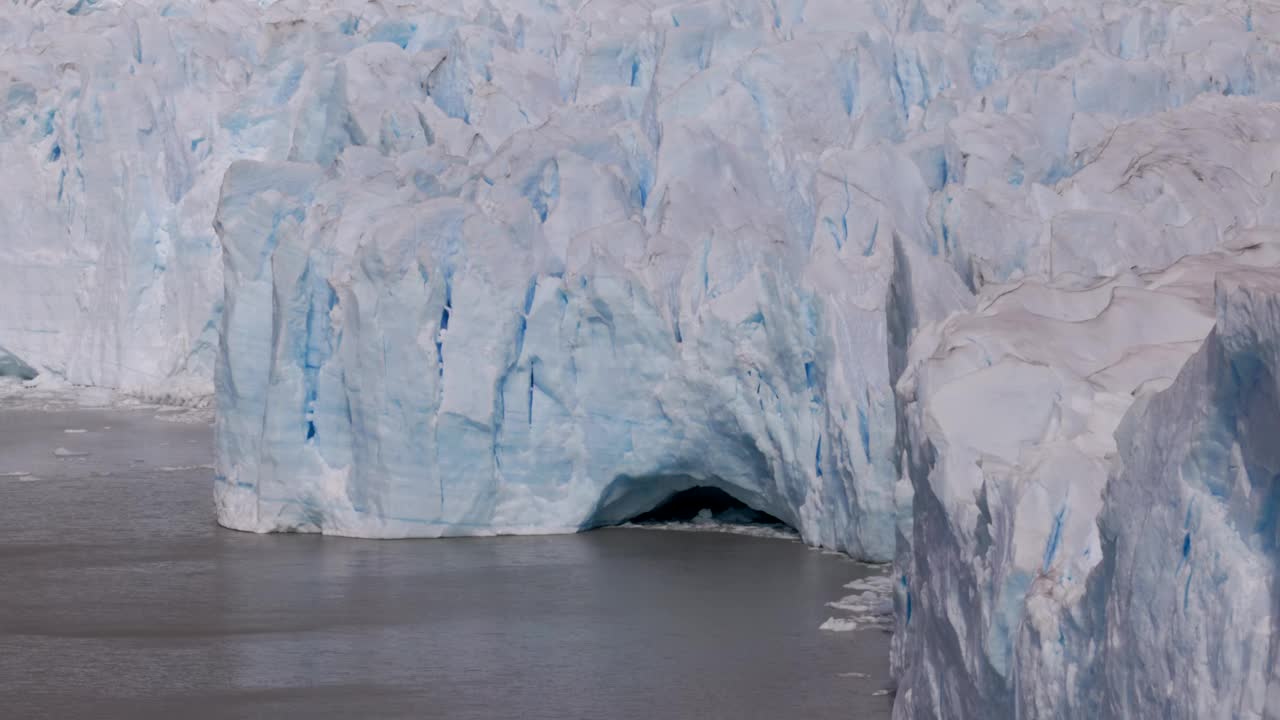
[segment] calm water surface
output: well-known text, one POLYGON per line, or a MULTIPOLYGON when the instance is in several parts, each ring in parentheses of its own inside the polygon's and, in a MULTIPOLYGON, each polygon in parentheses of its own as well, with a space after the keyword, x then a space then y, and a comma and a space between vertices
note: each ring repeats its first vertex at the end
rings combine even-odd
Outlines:
POLYGON ((887 685, 888 636, 879 632, 831 633, 818 630, 848 582, 871 572, 860 564, 785 541, 716 534, 613 529, 579 535, 412 541, 367 541, 311 536, 257 536, 220 529, 212 522, 210 426, 159 421, 154 411, 31 411, 0 408, 0 718, 29 718, 885 718, 892 701, 872 693, 887 685))

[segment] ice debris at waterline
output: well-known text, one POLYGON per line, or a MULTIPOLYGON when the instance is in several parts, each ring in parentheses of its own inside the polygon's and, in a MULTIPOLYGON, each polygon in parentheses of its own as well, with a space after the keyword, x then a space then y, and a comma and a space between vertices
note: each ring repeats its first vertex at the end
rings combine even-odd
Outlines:
POLYGON ((626 521, 690 486, 716 487, 797 529, 804 540, 881 561, 895 555, 897 717, 1277 717, 1280 671, 1274 650, 1277 464, 1262 438, 1275 434, 1273 247, 1280 222, 1280 11, 1274 1, 792 0, 679 3, 458 1, 435 3, 49 1, 0 3, 0 159, 12 179, 0 208, 0 343, 45 377, 181 402, 209 393, 216 358, 218 519, 229 527, 386 537, 564 531, 626 521))
MULTIPOLYGON (((827 606, 847 614, 828 618, 819 629, 837 632, 848 632, 861 629, 874 629, 887 630, 891 628, 893 623, 893 579, 887 574, 858 579, 846 584, 844 588, 855 592, 837 601, 827 603, 827 606)), ((890 570, 886 567, 884 573, 890 570)))
POLYGON ((799 540, 798 533, 772 516, 753 509, 718 489, 703 487, 695 487, 672 495, 652 510, 637 515, 620 528, 710 532, 789 540, 799 540))
POLYGON ((716 519, 709 513, 701 513, 690 520, 684 521, 669 520, 665 521, 627 522, 617 526, 626 529, 720 533, 782 540, 799 541, 799 533, 784 525, 735 522, 731 520, 716 519))

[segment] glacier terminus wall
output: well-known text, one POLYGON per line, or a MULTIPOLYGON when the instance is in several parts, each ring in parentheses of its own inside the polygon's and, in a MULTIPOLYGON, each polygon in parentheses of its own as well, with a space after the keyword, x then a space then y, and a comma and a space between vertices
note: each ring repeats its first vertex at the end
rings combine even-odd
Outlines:
MULTIPOLYGON (((236 162, 225 177, 216 224, 227 264, 219 378, 220 521, 252 530, 308 530, 379 537, 564 531, 623 521, 687 486, 713 485, 794 525, 811 542, 886 561, 893 554, 897 441, 892 382, 908 324, 966 304, 969 291, 939 255, 927 222, 929 190, 916 165, 889 142, 907 136, 909 102, 902 101, 888 37, 872 6, 854 13, 810 7, 808 16, 846 23, 842 31, 776 15, 765 7, 660 9, 623 4, 571 12, 513 6, 504 13, 404 15, 397 42, 373 42, 356 30, 313 59, 301 86, 287 162, 236 162), (791 82, 798 67, 821 80, 810 86, 791 82)), ((310 46, 315 28, 304 24, 277 42, 310 46)))
POLYGON ((0 210, 0 377, 113 388, 150 399, 217 404, 216 519, 231 529, 393 537, 569 532, 626 521, 690 486, 713 486, 796 527, 806 542, 894 565, 896 718, 1091 717, 1280 718, 1276 519, 1280 514, 1277 288, 1280 281, 1280 5, 1272 0, 446 0, 439 2, 316 0, 0 0, 0 159, 6 179, 0 210))

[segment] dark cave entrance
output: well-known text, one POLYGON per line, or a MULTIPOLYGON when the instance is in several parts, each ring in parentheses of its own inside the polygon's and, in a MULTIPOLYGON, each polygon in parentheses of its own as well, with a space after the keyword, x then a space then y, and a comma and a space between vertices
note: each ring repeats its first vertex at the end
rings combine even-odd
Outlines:
POLYGON ((656 474, 641 476, 618 475, 602 492, 594 509, 580 526, 581 530, 613 526, 645 527, 657 529, 697 529, 776 537, 797 535, 795 520, 784 503, 757 490, 744 488, 717 478, 698 477, 684 474, 656 474))
POLYGON ((696 486, 671 494, 651 509, 629 518, 627 522, 639 525, 659 525, 669 523, 716 523, 730 525, 763 525, 790 528, 786 523, 771 514, 755 509, 719 488, 708 486, 696 486))

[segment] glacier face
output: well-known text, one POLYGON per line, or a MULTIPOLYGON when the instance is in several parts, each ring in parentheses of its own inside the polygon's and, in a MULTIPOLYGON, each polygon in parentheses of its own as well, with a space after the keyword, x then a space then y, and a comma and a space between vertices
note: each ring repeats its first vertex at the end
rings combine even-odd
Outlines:
MULTIPOLYGON (((514 165, 504 157, 478 178, 467 174, 458 195, 423 197, 417 169, 355 147, 344 150, 333 178, 308 165, 236 163, 227 177, 217 223, 226 249, 227 296, 219 376, 219 512, 223 524, 254 530, 300 529, 373 536, 562 531, 620 522, 695 484, 720 486, 749 504, 785 519, 814 542, 884 559, 892 552, 893 503, 890 483, 857 483, 858 477, 892 476, 892 420, 882 308, 833 310, 802 284, 778 276, 789 269, 798 278, 805 262, 773 244, 728 241, 719 253, 742 267, 717 267, 664 236, 649 238, 635 219, 617 220, 573 238, 563 254, 554 251, 543 227, 563 201, 553 196, 545 223, 523 194, 582 182, 562 169, 605 164, 580 153, 619 142, 607 115, 599 138, 546 148, 514 165), (857 383, 839 405, 828 402, 828 386, 857 383), (829 336, 836 332, 864 363, 840 354, 829 336)), ((633 195, 625 185, 600 200, 607 210, 626 211, 633 195)))
POLYGON ((1120 717, 1142 713, 1174 717, 1280 718, 1280 655, 1277 651, 1277 623, 1280 619, 1280 552, 1280 448, 1275 441, 1280 425, 1280 391, 1275 374, 1280 366, 1280 283, 1276 273, 1248 269, 1220 274, 1215 287, 1216 328, 1167 390, 1144 399, 1130 412, 1117 434, 1119 457, 1106 490, 1099 528, 1109 547, 1108 562, 1090 580, 1090 598, 1105 605, 1092 608, 1105 638, 1092 667, 1101 687, 1100 702, 1108 713, 1120 717))
POLYGON ((891 387, 907 364, 907 340, 916 328, 970 306, 983 285, 1039 275, 1086 280, 1209 251, 1241 230, 1273 223, 1278 208, 1270 188, 1277 47, 1265 31, 1275 19, 1248 6, 1095 3, 1073 15, 1041 4, 1003 13, 984 6, 913 3, 781 7, 591 5, 565 13, 514 5, 453 13, 402 8, 371 24, 307 21, 286 3, 272 6, 278 29, 265 56, 294 70, 258 73, 254 95, 291 97, 290 162, 234 165, 224 184, 218 222, 227 257, 220 402, 219 519, 232 527, 386 536, 557 531, 622 520, 683 486, 711 483, 795 525, 807 540, 875 559, 890 558, 910 495, 898 480, 907 431, 891 387), (296 65, 299 44, 311 51, 304 69, 296 65))
POLYGON ((235 13, 163 13, 160 6, 130 5, 89 13, 93 3, 5 3, 0 11, 0 162, 7 178, 0 216, 6 231, 0 254, 0 343, 45 374, 77 384, 112 387, 178 399, 208 395, 217 340, 215 316, 220 288, 220 247, 210 225, 228 153, 216 142, 219 99, 235 84, 232 68, 246 51, 235 13))
POLYGON ((1230 459, 1252 422, 1264 426, 1277 411, 1272 390, 1241 411, 1240 384, 1263 391, 1266 358, 1248 379, 1219 358, 1212 368, 1205 364, 1228 333, 1250 335, 1255 344, 1275 335, 1268 318, 1270 291, 1280 277, 1280 232, 1247 232, 1221 251, 1186 257, 1162 271, 1122 276, 1085 285, 1031 281, 986 287, 974 314, 958 314, 922 333, 912 351, 917 357, 901 382, 911 428, 909 475, 913 497, 912 533, 898 549, 901 587, 895 654, 902 689, 895 712, 904 717, 969 717, 979 714, 1036 717, 1214 716, 1237 703, 1231 717, 1259 717, 1268 678, 1276 675, 1265 663, 1269 632, 1257 626, 1233 635, 1225 632, 1231 617, 1269 618, 1269 585, 1257 568, 1274 536, 1266 514, 1275 511, 1274 476, 1230 459), (1219 519, 1232 506, 1239 518, 1206 527, 1201 543, 1212 547, 1238 534, 1237 521, 1255 541, 1251 552, 1207 551, 1201 584, 1192 589, 1192 523, 1201 511, 1219 519), (1173 651, 1188 665, 1206 669, 1184 697, 1168 693, 1166 685, 1191 669, 1178 669, 1158 682, 1142 677, 1141 667, 1158 675, 1162 654, 1173 651), (1229 484, 1228 464, 1254 481, 1233 500, 1220 490, 1229 484), (1219 641, 1198 666, 1180 629, 1195 638, 1219 641), (1263 663, 1251 651, 1240 666, 1213 667, 1261 642, 1263 663), (1168 502, 1177 514, 1177 529, 1154 522, 1168 502), (1107 694, 1113 684, 1145 685, 1126 698, 1107 694), (1223 597, 1228 574, 1254 576, 1223 597), (1189 611, 1193 591, 1216 610, 1189 611), (1251 684, 1252 698, 1240 695, 1231 681, 1251 684))
POLYGON ((905 134, 906 106, 894 101, 886 38, 845 32, 806 40, 754 5, 733 13, 696 8, 634 11, 594 6, 575 15, 478 16, 461 29, 425 14, 395 43, 348 42, 312 61, 326 84, 300 101, 289 163, 236 163, 226 177, 217 223, 228 261, 219 382, 220 521, 246 530, 299 529, 378 536, 567 530, 624 520, 684 486, 714 484, 795 525, 809 541, 880 559, 892 557, 896 431, 890 348, 906 342, 892 337, 891 278, 915 256, 921 271, 897 284, 922 317, 965 305, 968 292, 930 247, 925 204, 929 191, 913 164, 885 142, 905 134), (790 86, 788 73, 809 66, 823 81, 810 88, 790 86), (866 56, 863 70, 849 64, 850 53, 866 56))
POLYGON ((622 521, 688 485, 715 485, 794 525, 807 541, 896 564, 898 717, 1265 716, 1275 708, 1273 463, 1265 435, 1272 430, 1273 245, 1280 220, 1280 10, 1273 1, 1058 0, 482 1, 396 2, 19 0, 0 4, 0 157, 10 177, 0 215, 11 230, 0 250, 0 365, 169 399, 218 394, 218 520, 231 527, 384 537, 562 531, 622 521))

